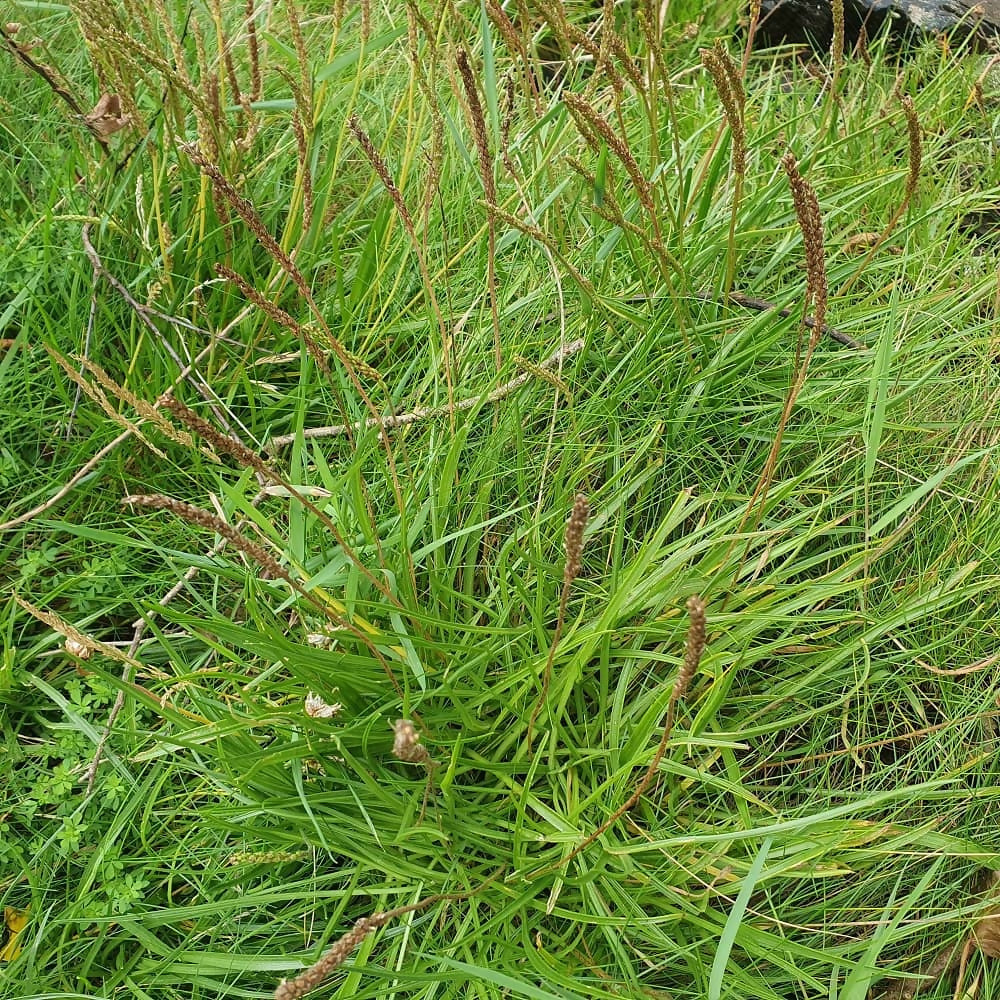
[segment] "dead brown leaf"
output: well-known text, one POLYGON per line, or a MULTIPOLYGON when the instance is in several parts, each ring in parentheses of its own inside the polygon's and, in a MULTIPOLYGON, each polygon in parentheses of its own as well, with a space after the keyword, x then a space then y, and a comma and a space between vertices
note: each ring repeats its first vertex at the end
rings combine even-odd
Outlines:
POLYGON ((984 955, 993 958, 1000 957, 1000 913, 995 910, 977 922, 971 934, 976 946, 984 955))
MULTIPOLYGON (((851 237, 845 242, 842 249, 847 255, 856 255, 877 245, 882 234, 875 232, 862 232, 851 237)), ((891 254, 898 255, 902 253, 902 248, 898 246, 892 246, 884 248, 891 254)))
POLYGON ((93 109, 84 116, 85 121, 90 129, 101 139, 105 139, 128 126, 131 122, 130 116, 122 114, 120 95, 104 93, 93 109))

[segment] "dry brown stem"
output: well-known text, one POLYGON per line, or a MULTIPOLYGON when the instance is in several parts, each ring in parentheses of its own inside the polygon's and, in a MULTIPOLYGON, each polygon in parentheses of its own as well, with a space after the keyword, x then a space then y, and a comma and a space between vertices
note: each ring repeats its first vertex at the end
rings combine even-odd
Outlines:
MULTIPOLYGON (((188 381, 209 406, 220 425, 230 432, 234 432, 217 395, 201 373, 197 364, 193 363, 185 366, 174 348, 162 334, 155 321, 159 319, 172 325, 204 335, 205 331, 183 319, 165 314, 142 304, 135 299, 122 282, 105 267, 90 238, 90 223, 86 223, 81 230, 81 240, 95 273, 101 275, 119 294, 151 333, 182 372, 181 380, 188 381)), ((212 347, 206 347, 198 357, 203 357, 212 347)))
POLYGON ((108 138, 102 131, 89 122, 83 107, 70 90, 67 81, 57 69, 34 58, 29 45, 18 43, 15 37, 17 33, 10 30, 12 23, 7 25, 0 24, 0 36, 11 55, 29 70, 41 78, 50 88, 88 128, 106 154, 109 150, 108 138))
POLYGON ((886 241, 895 229, 910 203, 917 189, 922 165, 922 131, 913 100, 908 94, 900 98, 900 103, 906 122, 908 138, 908 169, 903 198, 887 224, 842 289, 840 294, 847 294, 854 285, 878 250, 886 241))
POLYGON ((828 294, 822 216, 815 190, 800 173, 794 154, 789 150, 781 160, 788 179, 797 219, 803 237, 806 261, 807 284, 802 323, 795 361, 797 369, 782 412, 772 445, 741 523, 741 531, 753 514, 759 499, 763 505, 771 485, 786 428, 796 401, 806 380, 811 359, 823 331, 828 294), (813 324, 804 355, 801 349, 802 332, 806 328, 805 319, 811 303, 813 307, 813 324))
POLYGON ((398 187, 384 159, 363 127, 356 115, 352 115, 347 122, 348 128, 372 166, 393 202, 406 230, 415 253, 423 282, 428 295, 432 311, 437 320, 442 352, 442 358, 448 392, 449 406, 454 404, 454 377, 450 338, 446 329, 438 303, 434 286, 421 244, 417 237, 413 219, 398 187))
MULTIPOLYGON (((361 422, 306 429, 300 433, 304 439, 342 436, 360 430, 380 427, 385 431, 399 428, 427 419, 444 417, 500 401, 530 381, 534 373, 527 371, 500 386, 485 396, 469 398, 458 402, 453 406, 419 407, 401 414, 391 414, 383 417, 369 418, 361 422)), ((581 339, 564 344, 537 366, 549 372, 558 367, 564 359, 578 353, 585 345, 585 341, 581 339)), ((298 438, 297 433, 273 437, 267 446, 272 450, 277 450, 292 444, 298 438)))
MULTIPOLYGON (((856 340, 841 330, 824 323, 818 324, 814 315, 806 315, 802 322, 808 328, 814 331, 818 329, 820 333, 843 345, 860 351, 867 350, 867 345, 856 340)), ((779 316, 788 317, 794 313, 791 309, 780 307, 775 303, 767 300, 749 296, 736 292, 730 292, 729 301, 748 309, 756 311, 776 311, 779 316)), ((708 292, 698 292, 696 297, 706 300, 717 300, 718 296, 714 293, 708 292)))
MULTIPOLYGON (((466 95, 486 201, 491 206, 497 205, 497 194, 484 113, 467 53, 463 47, 457 52, 457 62, 466 95)), ((494 340, 494 359, 498 372, 503 364, 497 297, 497 285, 495 265, 496 245, 496 223, 492 213, 487 213, 488 250, 487 255, 487 280, 494 340)))

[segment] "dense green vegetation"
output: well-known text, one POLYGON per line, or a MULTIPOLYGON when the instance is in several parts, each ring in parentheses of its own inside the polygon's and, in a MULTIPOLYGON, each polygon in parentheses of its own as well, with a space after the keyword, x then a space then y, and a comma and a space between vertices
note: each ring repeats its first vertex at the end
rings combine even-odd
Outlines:
MULTIPOLYGON (((743 59, 736 4, 669 3, 659 31, 644 4, 536 3, 498 4, 153 4, 5 2, 0 88, 0 733, 0 891, 9 929, 0 992, 11 997, 263 998, 308 966, 362 917, 425 901, 368 932, 316 997, 864 999, 963 941, 991 901, 974 890, 999 862, 997 421, 996 112, 982 55, 933 41, 903 56, 874 40, 867 58, 811 60, 778 50, 743 59), (705 600, 708 640, 659 760, 656 752, 687 642, 691 596, 705 600), (579 575, 564 574, 566 521, 578 493, 590 504, 579 575), (411 719, 428 761, 393 756, 395 720, 411 719), (644 796, 589 844, 654 764, 644 796), (802 325, 807 297, 844 336, 802 325), (806 212, 810 187, 818 198, 824 250, 806 212), (744 296, 785 306, 788 315, 751 308, 744 296)), ((975 996, 1000 995, 1000 973, 973 949, 964 976, 975 996)), ((952 997, 947 976, 919 996, 952 997)))

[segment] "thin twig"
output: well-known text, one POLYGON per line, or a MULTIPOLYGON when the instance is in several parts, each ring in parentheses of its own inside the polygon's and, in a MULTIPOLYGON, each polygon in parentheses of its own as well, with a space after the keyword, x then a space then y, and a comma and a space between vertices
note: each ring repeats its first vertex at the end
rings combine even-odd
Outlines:
MULTIPOLYGON (((341 436, 361 430, 378 427, 386 431, 415 423, 425 419, 448 416, 486 404, 498 402, 527 383, 534 375, 529 371, 521 374, 484 396, 478 396, 459 401, 454 406, 420 407, 404 413, 379 417, 370 417, 360 422, 305 429, 300 435, 305 439, 341 436)), ((583 338, 564 344, 537 366, 547 371, 558 366, 563 360, 582 350, 585 345, 583 338)), ((267 445, 273 451, 292 444, 299 437, 298 433, 273 437, 267 445)))
POLYGON ((930 672, 940 676, 949 676, 953 677, 964 676, 974 673, 987 668, 995 664, 1000 657, 1000 653, 997 653, 970 665, 964 667, 958 668, 947 669, 936 667, 919 659, 915 660, 919 665, 930 672))
MULTIPOLYGON (((87 323, 84 340, 83 357, 89 359, 90 347, 97 309, 97 288, 100 272, 94 267, 92 275, 92 284, 87 323)), ((79 406, 83 390, 81 385, 78 381, 74 400, 67 420, 65 436, 68 441, 72 434, 72 429, 76 413, 79 406)), ((85 366, 81 361, 79 373, 82 380, 85 366)))
MULTIPOLYGON (((779 307, 777 303, 765 299, 749 296, 735 291, 729 293, 728 302, 750 310, 763 312, 775 310, 783 319, 796 314, 791 308, 779 307)), ((868 350, 867 345, 853 338, 839 329, 824 323, 821 330, 822 334, 843 345, 858 350, 868 350)), ((657 295, 635 295, 619 300, 627 304, 657 303, 663 297, 657 295)), ((702 301, 723 303, 724 297, 709 291, 693 292, 694 297, 702 301)), ((810 329, 815 328, 815 318, 807 315, 803 321, 805 326, 810 329)), ((557 313, 551 313, 542 318, 541 323, 549 322, 557 318, 557 313)))
POLYGON ((75 485, 91 473, 98 464, 133 434, 132 428, 123 432, 101 449, 78 470, 53 496, 25 513, 0 524, 0 532, 14 528, 26 523, 53 507, 69 493, 75 485))
POLYGON ((110 148, 107 138, 87 121, 86 113, 70 90, 60 71, 35 59, 31 54, 29 46, 19 44, 10 30, 0 23, 0 38, 13 57, 45 81, 54 93, 68 106, 71 111, 88 129, 90 133, 100 146, 104 154, 110 155, 110 148))
MULTIPOLYGON (((90 222, 83 226, 81 236, 85 251, 95 271, 105 278, 127 303, 167 352, 178 368, 182 368, 182 361, 173 348, 166 340, 152 318, 154 312, 136 300, 127 289, 104 265, 90 239, 90 222)), ((221 400, 194 365, 190 365, 186 378, 209 406, 220 425, 224 427, 229 434, 236 436, 236 432, 220 407, 221 400)), ((174 318, 161 313, 154 313, 161 319, 174 323, 174 318)))
MULTIPOLYGON (((373 417, 350 424, 342 424, 306 429, 301 432, 303 439, 335 437, 374 427, 391 430, 427 419, 447 416, 501 400, 527 383, 532 377, 530 372, 519 375, 484 397, 474 397, 457 402, 453 408, 447 406, 431 407, 418 407, 404 413, 377 418, 373 417)), ((730 292, 729 302, 757 312, 776 311, 780 317, 793 316, 793 311, 768 300, 752 297, 736 292, 730 292)), ((544 369, 558 368, 565 359, 582 350, 585 342, 580 339, 565 344, 538 365, 544 369)), ((843 345, 859 351, 867 350, 867 346, 835 327, 822 323, 821 333, 843 345)), ((298 437, 298 433, 273 437, 268 444, 270 451, 278 450, 292 444, 298 437)), ((656 296, 630 296, 623 301, 629 304, 656 302, 656 296)), ((704 291, 694 293, 696 298, 705 301, 721 301, 719 295, 704 291)), ((803 322, 807 328, 814 329, 815 323, 813 316, 806 316, 803 322)), ((557 318, 559 314, 549 314, 539 322, 545 322, 557 318)))
MULTIPOLYGON (((736 292, 730 292, 729 301, 748 309, 759 311, 767 311, 776 310, 779 316, 788 317, 794 315, 793 310, 783 307, 779 308, 777 304, 763 299, 755 298, 736 292)), ((858 350, 867 350, 867 345, 856 340, 840 330, 823 322, 820 332, 843 345, 858 350)), ((696 298, 706 301, 719 301, 719 296, 709 292, 697 292, 696 298)), ((803 322, 806 327, 812 330, 815 326, 815 319, 811 316, 806 316, 803 322)))

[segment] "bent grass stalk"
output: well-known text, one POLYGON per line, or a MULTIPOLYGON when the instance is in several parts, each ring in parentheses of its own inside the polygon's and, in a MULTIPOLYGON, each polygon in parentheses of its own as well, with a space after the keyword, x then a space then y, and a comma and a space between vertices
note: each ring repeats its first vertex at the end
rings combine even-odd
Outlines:
POLYGON ((828 296, 822 216, 815 190, 801 174, 794 153, 787 151, 781 162, 790 186, 797 221, 803 236, 807 273, 805 298, 796 349, 794 380, 786 398, 772 445, 741 522, 740 531, 744 528, 756 510, 759 517, 772 482, 785 431, 793 409, 807 377, 810 361, 823 332, 828 296), (802 354, 802 343, 806 327, 805 320, 811 305, 813 314, 813 323, 804 356, 802 354))
POLYGON ((161 494, 125 496, 121 503, 158 510, 166 510, 191 524, 213 531, 224 539, 234 548, 246 555, 272 577, 281 579, 299 596, 311 604, 333 623, 358 639, 379 663, 400 699, 404 699, 405 695, 391 667, 373 640, 379 631, 365 621, 364 628, 347 618, 339 606, 323 592, 306 589, 264 547, 249 539, 237 529, 209 511, 161 494))

